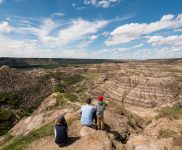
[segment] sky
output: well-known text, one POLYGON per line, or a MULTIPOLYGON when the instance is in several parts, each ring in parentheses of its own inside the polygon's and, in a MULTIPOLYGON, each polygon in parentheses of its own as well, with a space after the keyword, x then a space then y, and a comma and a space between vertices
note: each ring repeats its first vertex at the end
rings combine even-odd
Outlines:
POLYGON ((0 0, 0 57, 21 57, 56 58, 60 58, 113 59, 145 59, 182 58, 182 0, 0 0))

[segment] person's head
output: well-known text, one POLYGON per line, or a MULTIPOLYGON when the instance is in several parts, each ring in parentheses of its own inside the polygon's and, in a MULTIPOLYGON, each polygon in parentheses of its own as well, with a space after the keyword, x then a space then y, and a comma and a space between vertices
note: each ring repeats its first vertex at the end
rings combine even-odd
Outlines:
POLYGON ((86 99, 86 103, 90 105, 92 100, 93 99, 90 98, 86 99))
POLYGON ((59 114, 56 119, 56 125, 63 125, 66 121, 64 115, 61 115, 59 114))
POLYGON ((98 98, 97 98, 99 102, 103 102, 103 96, 98 96, 98 98))

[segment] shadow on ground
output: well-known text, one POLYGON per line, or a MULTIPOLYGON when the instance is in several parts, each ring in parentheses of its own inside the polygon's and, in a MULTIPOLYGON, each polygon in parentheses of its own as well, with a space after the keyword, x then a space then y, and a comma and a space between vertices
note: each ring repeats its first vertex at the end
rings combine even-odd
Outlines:
POLYGON ((60 145, 59 147, 64 148, 62 147, 66 147, 73 144, 74 143, 81 138, 79 137, 69 137, 68 139, 68 143, 60 145))

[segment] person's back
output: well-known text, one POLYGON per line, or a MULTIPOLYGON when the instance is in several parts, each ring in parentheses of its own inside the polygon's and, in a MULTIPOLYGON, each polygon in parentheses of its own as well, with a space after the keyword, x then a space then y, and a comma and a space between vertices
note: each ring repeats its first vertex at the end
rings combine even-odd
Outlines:
POLYGON ((105 103, 103 102, 99 102, 98 104, 97 102, 96 109, 96 115, 99 117, 103 117, 104 115, 105 103))
POLYGON ((103 97, 101 96, 99 96, 98 99, 99 102, 98 103, 96 106, 96 110, 97 120, 97 128, 103 130, 104 128, 104 113, 105 105, 106 105, 103 101, 103 97))
POLYGON ((67 143, 68 139, 68 127, 65 119, 64 116, 60 115, 57 117, 57 122, 55 126, 55 143, 59 145, 67 143))
POLYGON ((93 115, 94 110, 95 110, 93 106, 90 105, 91 101, 91 99, 87 99, 87 104, 81 107, 81 125, 90 126, 92 125, 93 115))

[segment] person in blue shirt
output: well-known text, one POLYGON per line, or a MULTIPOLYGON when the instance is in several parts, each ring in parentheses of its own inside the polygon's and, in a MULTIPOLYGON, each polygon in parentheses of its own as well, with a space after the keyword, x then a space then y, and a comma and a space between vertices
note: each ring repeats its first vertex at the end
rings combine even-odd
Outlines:
POLYGON ((59 145, 60 147, 62 144, 66 144, 68 141, 68 127, 65 119, 63 115, 58 115, 56 120, 56 124, 54 128, 55 136, 55 143, 59 145))
POLYGON ((90 105, 91 103, 91 98, 88 98, 86 101, 87 104, 81 107, 81 124, 82 126, 86 126, 90 127, 92 125, 93 115, 95 111, 96 111, 94 107, 90 105))

